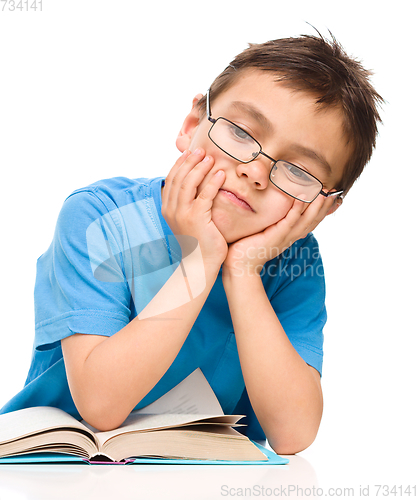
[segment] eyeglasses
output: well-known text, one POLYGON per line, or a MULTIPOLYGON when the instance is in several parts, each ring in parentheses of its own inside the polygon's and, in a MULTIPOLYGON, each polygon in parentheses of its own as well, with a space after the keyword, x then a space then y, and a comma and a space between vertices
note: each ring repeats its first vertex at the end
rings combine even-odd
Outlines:
POLYGON ((345 191, 325 192, 322 182, 314 176, 303 169, 291 163, 281 160, 275 160, 262 151, 260 143, 244 130, 231 121, 223 117, 215 119, 211 117, 210 104, 210 88, 207 93, 207 99, 206 106, 208 119, 212 124, 209 130, 208 135, 211 141, 220 149, 229 156, 242 163, 249 163, 254 160, 261 154, 273 162, 269 176, 270 181, 279 189, 288 195, 305 203, 310 203, 316 199, 319 193, 326 197, 340 195, 345 191))

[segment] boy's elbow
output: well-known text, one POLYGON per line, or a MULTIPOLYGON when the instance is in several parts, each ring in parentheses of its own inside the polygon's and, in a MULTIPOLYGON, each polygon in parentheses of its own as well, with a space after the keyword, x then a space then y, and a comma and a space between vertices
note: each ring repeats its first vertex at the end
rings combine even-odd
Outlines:
POLYGON ((90 416, 87 418, 83 418, 84 421, 97 430, 101 432, 109 431, 119 428, 125 419, 119 420, 121 419, 114 420, 107 417, 99 416, 90 418, 90 416))
POLYGON ((317 432, 312 435, 311 434, 307 434, 303 436, 278 436, 277 439, 268 439, 270 445, 277 455, 293 455, 303 451, 309 447, 314 441, 316 437, 317 432))
POLYGON ((83 420, 96 429, 103 432, 113 430, 121 426, 127 417, 129 415, 118 413, 105 406, 102 404, 90 404, 85 406, 87 407, 77 408, 83 420))
POLYGON ((314 440, 309 442, 288 442, 280 443, 279 445, 273 446, 270 444, 275 453, 279 455, 293 455, 298 453, 308 448, 314 440))

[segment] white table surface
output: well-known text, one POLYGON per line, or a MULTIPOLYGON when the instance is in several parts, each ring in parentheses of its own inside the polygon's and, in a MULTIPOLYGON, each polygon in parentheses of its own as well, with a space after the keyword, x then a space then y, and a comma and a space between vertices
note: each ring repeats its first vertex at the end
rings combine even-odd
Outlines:
POLYGON ((324 449, 315 445, 296 456, 288 456, 290 463, 284 466, 182 466, 136 465, 114 466, 64 465, 0 465, 0 500, 64 500, 129 498, 134 499, 186 499, 253 498, 310 498, 314 497, 373 498, 415 498, 414 493, 419 494, 417 475, 417 456, 414 450, 404 456, 390 451, 387 455, 380 450, 355 453, 353 449, 341 450, 324 449), (389 489, 395 486, 397 495, 391 494, 389 489), (410 484, 410 497, 405 491, 410 484))
POLYGON ((315 470, 307 460, 298 456, 291 456, 289 466, 172 466, 148 465, 106 466, 70 465, 5 465, 0 467, 0 499, 15 500, 20 499, 55 500, 92 498, 109 499, 119 497, 153 499, 206 499, 221 498, 240 494, 239 488, 251 488, 256 491, 269 493, 269 488, 286 487, 297 484, 312 488, 318 486, 315 470))

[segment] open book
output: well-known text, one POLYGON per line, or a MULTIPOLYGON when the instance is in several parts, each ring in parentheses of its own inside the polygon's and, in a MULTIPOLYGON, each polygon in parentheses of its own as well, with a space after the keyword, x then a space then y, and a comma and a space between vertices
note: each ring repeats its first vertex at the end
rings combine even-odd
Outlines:
POLYGON ((268 461, 266 454, 248 438, 232 428, 242 416, 238 415, 224 415, 217 399, 201 370, 197 370, 162 397, 141 410, 133 411, 119 428, 111 431, 99 432, 84 421, 80 422, 62 410, 54 407, 32 407, 0 415, 0 463, 2 457, 11 457, 27 454, 57 453, 77 456, 92 463, 99 462, 126 462, 133 461, 135 457, 146 457, 195 460, 258 461, 268 461))

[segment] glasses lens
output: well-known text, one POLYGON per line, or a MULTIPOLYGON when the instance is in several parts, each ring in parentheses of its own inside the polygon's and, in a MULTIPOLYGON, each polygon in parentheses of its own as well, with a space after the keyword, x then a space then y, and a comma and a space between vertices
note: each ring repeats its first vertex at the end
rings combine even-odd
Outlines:
POLYGON ((260 152, 260 145, 244 130, 233 123, 223 118, 218 118, 211 128, 209 134, 210 139, 221 149, 229 155, 242 162, 248 162, 254 159, 260 152))
POLYGON ((313 201, 320 192, 322 188, 322 184, 310 174, 304 170, 294 165, 284 161, 277 161, 271 170, 270 178, 273 183, 279 188, 288 194, 302 201, 309 202, 313 201))

